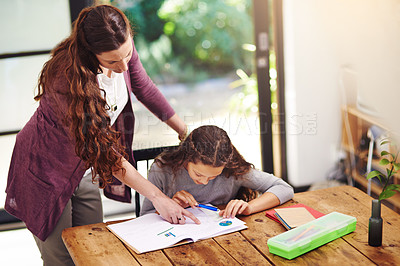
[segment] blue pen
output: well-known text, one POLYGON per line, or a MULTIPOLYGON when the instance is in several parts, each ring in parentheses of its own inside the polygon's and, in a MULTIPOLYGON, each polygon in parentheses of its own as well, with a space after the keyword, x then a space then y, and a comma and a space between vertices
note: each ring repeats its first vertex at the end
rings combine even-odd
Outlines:
POLYGON ((197 207, 199 207, 215 211, 218 211, 218 208, 202 204, 198 204, 197 207))

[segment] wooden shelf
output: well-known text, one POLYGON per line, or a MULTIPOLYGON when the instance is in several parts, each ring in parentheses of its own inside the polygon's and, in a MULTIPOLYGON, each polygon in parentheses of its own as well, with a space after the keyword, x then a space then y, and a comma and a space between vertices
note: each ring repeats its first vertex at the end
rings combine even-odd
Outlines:
MULTIPOLYGON (((388 169, 388 167, 380 164, 380 159, 373 158, 371 164, 371 169, 380 171, 382 173, 386 173, 386 169, 388 169)), ((365 165, 367 165, 368 155, 368 151, 363 151, 358 154, 358 158, 364 162, 365 162, 365 165)), ((399 180, 400 180, 400 176, 398 172, 397 174, 394 175, 393 179, 394 181, 399 180)), ((365 169, 366 171, 366 168, 365 169)))
MULTIPOLYGON (((378 120, 378 118, 370 116, 362 112, 351 106, 344 106, 342 109, 342 138, 341 143, 342 149, 348 154, 348 158, 350 161, 350 156, 354 158, 356 162, 355 169, 347 169, 347 173, 351 174, 354 181, 357 182, 362 190, 367 191, 368 181, 365 177, 358 173, 361 171, 366 171, 368 155, 368 145, 365 140, 369 128, 374 125, 378 126, 384 130, 388 131, 378 120), (362 147, 361 143, 365 144, 362 147)), ((383 203, 389 203, 389 207, 400 213, 400 194, 398 192, 390 198, 383 201, 383 203)), ((372 170, 377 170, 383 173, 386 173, 386 167, 379 164, 379 159, 377 159, 378 154, 375 151, 375 156, 372 161, 371 166, 372 170)), ((377 198, 382 190, 381 186, 372 181, 371 184, 371 194, 377 198)), ((400 184, 400 175, 396 174, 393 178, 393 183, 400 184)))
POLYGON ((387 128, 377 120, 379 120, 379 118, 370 116, 358 110, 356 107, 352 106, 343 106, 342 109, 343 111, 348 113, 348 114, 358 118, 366 122, 367 123, 379 126, 380 127, 383 129, 387 130, 387 128))

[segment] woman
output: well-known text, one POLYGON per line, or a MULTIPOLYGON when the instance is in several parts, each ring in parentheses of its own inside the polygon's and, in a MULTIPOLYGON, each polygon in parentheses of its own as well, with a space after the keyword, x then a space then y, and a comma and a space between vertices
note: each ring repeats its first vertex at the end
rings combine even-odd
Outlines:
POLYGON ((149 109, 178 133, 181 140, 186 136, 187 128, 183 121, 179 118, 147 75, 141 64, 132 40, 132 32, 126 16, 118 9, 107 4, 83 9, 75 23, 71 35, 54 48, 51 58, 43 67, 38 84, 38 93, 34 99, 41 102, 33 116, 17 136, 9 171, 5 208, 8 212, 22 220, 33 234, 45 264, 54 265, 73 264, 62 242, 61 233, 64 228, 80 225, 102 222, 101 202, 97 182, 104 188, 104 194, 110 198, 125 202, 131 202, 130 188, 134 189, 150 200, 162 217, 172 223, 184 223, 184 215, 199 223, 198 219, 165 195, 136 171, 133 166, 132 148, 134 119, 131 101, 131 91, 149 109))

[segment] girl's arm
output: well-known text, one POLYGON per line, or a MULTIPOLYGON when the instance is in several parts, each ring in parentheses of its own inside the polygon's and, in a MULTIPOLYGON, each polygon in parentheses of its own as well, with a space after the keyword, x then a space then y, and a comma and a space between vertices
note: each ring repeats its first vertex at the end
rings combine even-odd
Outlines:
POLYGON ((271 174, 266 173, 262 171, 251 169, 249 173, 243 178, 244 180, 242 184, 244 186, 263 193, 262 195, 248 202, 236 199, 229 202, 224 210, 220 212, 220 215, 224 217, 232 217, 238 214, 248 215, 253 213, 262 211, 284 203, 293 197, 294 191, 290 185, 281 179, 271 174))
POLYGON ((260 196, 248 202, 239 199, 231 200, 227 205, 224 210, 223 210, 218 214, 225 218, 232 217, 232 218, 239 214, 244 215, 248 215, 265 210, 271 208, 280 204, 279 198, 275 194, 267 192, 260 196))
POLYGON ((252 200, 248 203, 249 205, 248 211, 245 210, 242 214, 247 215, 265 210, 271 208, 280 204, 279 198, 274 194, 269 192, 267 192, 252 200))
POLYGON ((196 224, 200 224, 200 221, 190 212, 186 210, 181 207, 174 201, 161 192, 159 189, 146 179, 141 176, 137 171, 126 159, 122 158, 122 166, 126 169, 125 175, 122 175, 122 170, 113 173, 114 176, 122 182, 132 188, 138 192, 143 195, 151 201, 156 209, 164 219, 171 223, 185 223, 184 215, 193 220, 196 224))

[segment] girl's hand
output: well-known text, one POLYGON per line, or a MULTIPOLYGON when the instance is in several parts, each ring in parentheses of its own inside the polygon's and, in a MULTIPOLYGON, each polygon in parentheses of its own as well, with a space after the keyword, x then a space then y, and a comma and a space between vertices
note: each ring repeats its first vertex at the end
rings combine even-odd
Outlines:
POLYGON ((152 202, 155 208, 162 217, 163 218, 169 222, 175 224, 185 224, 185 220, 186 220, 185 216, 189 218, 195 222, 196 224, 200 224, 200 222, 192 213, 187 210, 183 209, 177 202, 162 194, 163 196, 155 198, 152 202))
POLYGON ((250 206, 248 202, 241 200, 236 200, 231 200, 227 205, 225 209, 220 211, 219 214, 219 215, 224 217, 225 218, 232 218, 239 214, 246 215, 252 214, 251 213, 250 206))
POLYGON ((197 201, 194 199, 193 195, 192 195, 186 191, 182 190, 178 192, 171 198, 181 206, 181 207, 186 208, 190 206, 193 208, 198 205, 197 201))

